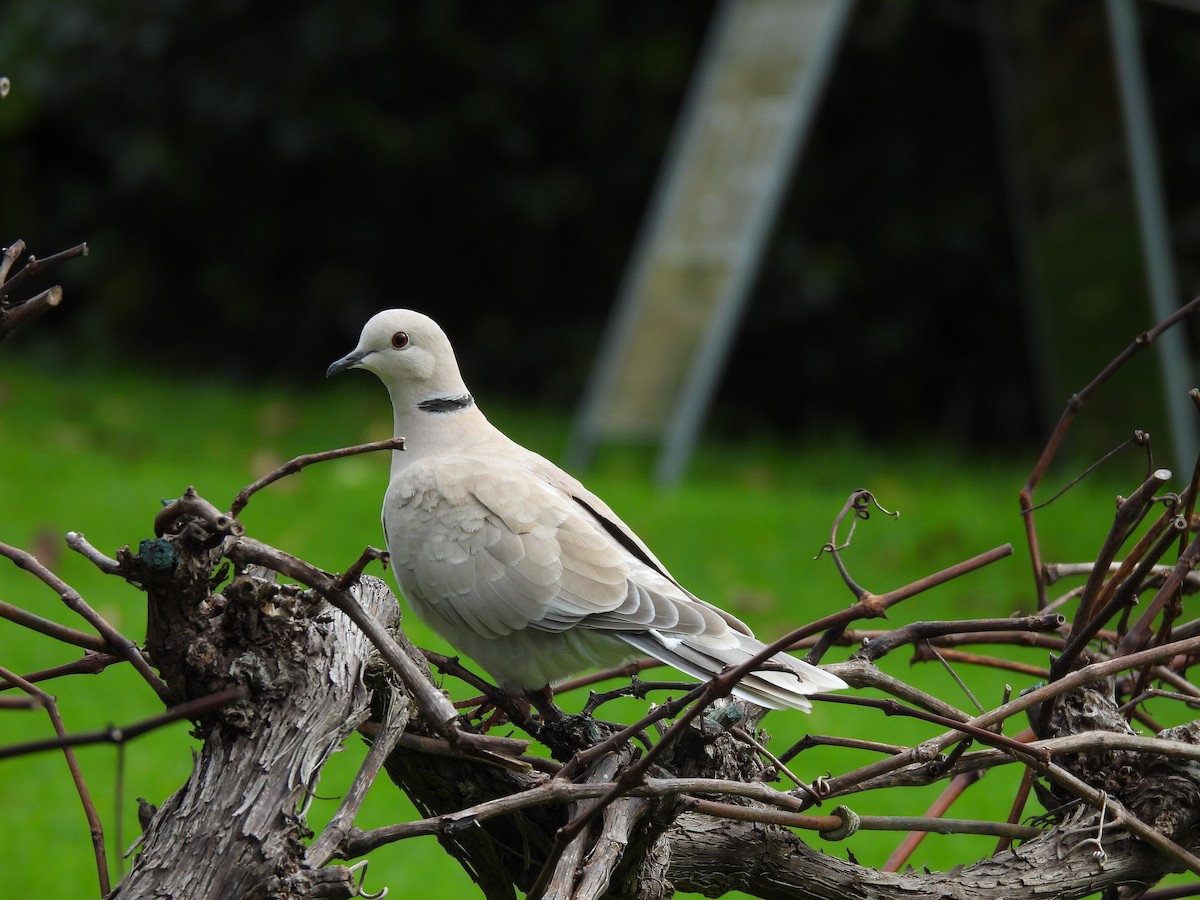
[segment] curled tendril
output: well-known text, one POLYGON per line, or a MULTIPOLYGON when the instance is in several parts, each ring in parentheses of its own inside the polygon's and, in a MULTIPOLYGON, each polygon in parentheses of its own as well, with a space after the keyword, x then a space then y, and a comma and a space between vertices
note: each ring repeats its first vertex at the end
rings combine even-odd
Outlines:
POLYGON ((835 829, 830 829, 818 832, 823 839, 831 841, 838 841, 847 839, 857 832, 860 825, 860 818, 855 812, 845 805, 840 805, 833 811, 833 815, 838 816, 842 821, 842 825, 835 829))
POLYGON ((361 873, 357 884, 355 887, 355 896, 361 897, 365 900, 380 900, 388 895, 388 889, 385 885, 378 892, 370 893, 364 890, 365 880, 369 861, 364 859, 348 867, 348 871, 355 875, 361 873))
POLYGON ((856 489, 834 521, 834 533, 831 540, 820 547, 814 559, 819 558, 826 553, 836 555, 850 546, 858 521, 869 519, 873 509, 894 519, 899 518, 899 511, 891 511, 880 504, 874 494, 869 489, 856 489), (836 533, 842 522, 848 513, 854 513, 844 541, 839 544, 836 539, 836 533))

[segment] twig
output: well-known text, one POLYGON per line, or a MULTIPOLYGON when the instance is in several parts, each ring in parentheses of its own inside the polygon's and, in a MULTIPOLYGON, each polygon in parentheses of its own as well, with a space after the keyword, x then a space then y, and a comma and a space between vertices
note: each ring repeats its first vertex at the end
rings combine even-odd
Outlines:
POLYGON ((940 663, 965 696, 969 699, 978 712, 984 712, 984 708, 970 688, 954 668, 949 660, 934 646, 926 642, 927 647, 932 654, 940 663))
POLYGON ((897 699, 954 721, 968 721, 971 716, 951 704, 923 691, 904 681, 881 670, 876 664, 864 659, 850 659, 843 663, 829 664, 828 669, 855 688, 875 688, 897 699))
POLYGON ((283 464, 244 488, 236 495, 230 507, 229 515, 236 518, 243 510, 252 496, 260 490, 283 478, 300 471, 307 466, 316 463, 381 450, 404 450, 404 437, 394 437, 388 439, 350 447, 312 453, 298 456, 283 464))
MULTIPOLYGON (((35 683, 75 674, 97 674, 112 664, 127 662, 126 658, 109 653, 95 653, 87 650, 82 658, 72 662, 25 674, 24 679, 31 683, 35 683)), ((0 691, 9 690, 17 686, 10 682, 0 679, 0 691)))
MULTIPOLYGON (((925 813, 924 819, 929 819, 935 822, 945 821, 944 814, 966 789, 982 777, 982 772, 977 771, 956 775, 925 813)), ((899 872, 931 829, 924 827, 910 829, 910 832, 885 862, 882 872, 899 872)), ((1009 838, 1013 837, 1012 826, 1006 823, 997 830, 988 833, 1009 838)), ((1032 829, 1034 836, 1041 833, 1036 829, 1032 829)), ((999 823, 987 822, 988 826, 995 826, 999 823)), ((969 833, 982 833, 977 830, 969 833)))
POLYGON ((1200 895, 1200 883, 1192 882, 1193 883, 1149 890, 1139 896, 1138 900, 1178 900, 1178 898, 1188 898, 1200 895))
MULTIPOLYGON (((1094 568, 1094 563, 1045 563, 1043 567, 1043 576, 1048 586, 1068 578, 1089 576, 1094 568)), ((1158 579, 1160 583, 1173 569, 1173 565, 1157 564, 1150 568, 1147 579, 1158 579)), ((1194 593, 1200 590, 1200 573, 1191 572, 1184 578, 1185 593, 1194 593)), ((1116 574, 1122 568, 1122 564, 1113 562, 1108 569, 1110 575, 1116 574)))
MULTIPOLYGON (((952 631, 943 635, 929 638, 925 641, 940 648, 964 645, 989 644, 1011 645, 1028 648, 1043 648, 1061 652, 1066 640, 1061 634, 1007 630, 974 632, 969 629, 961 633, 952 631)), ((862 628, 844 630, 833 644, 838 646, 859 647, 868 642, 888 635, 891 630, 862 628)), ((816 638, 809 636, 793 643, 788 649, 794 651, 812 647, 816 642, 816 638)), ((1102 630, 1099 635, 1112 637, 1114 644, 1117 637, 1114 632, 1108 635, 1102 630)), ((1195 629, 1200 634, 1200 620, 1196 620, 1195 629)), ((1188 626, 1180 626, 1177 632, 1188 626)), ((961 620, 968 623, 976 620, 961 620)), ((1008 623, 1012 619, 1003 619, 1008 623)), ((1182 637, 1189 635, 1177 634, 1182 637)))
POLYGON ((805 661, 815 664, 820 661, 828 647, 840 639, 846 625, 858 619, 884 617, 891 607, 924 591, 940 585, 1011 555, 1013 546, 1006 544, 951 566, 904 586, 880 595, 865 593, 854 605, 825 617, 792 633, 796 642, 816 633, 825 632, 805 657, 805 661))
POLYGON ((1132 649, 1144 646, 1151 636, 1150 624, 1167 603, 1175 601, 1181 592, 1183 577, 1200 563, 1200 536, 1197 536, 1181 554, 1173 570, 1142 613, 1137 622, 1124 636, 1117 647, 1117 654, 1129 653, 1132 649))
POLYGON ((654 692, 672 692, 676 694, 685 693, 692 688, 695 684, 676 681, 643 681, 635 675, 629 684, 603 692, 591 692, 581 711, 582 715, 591 715, 601 706, 613 700, 625 698, 633 698, 642 699, 654 692))
MULTIPOLYGON (((862 780, 836 778, 826 781, 824 798, 835 798, 869 791, 928 785, 960 774, 1018 763, 1007 751, 991 748, 964 753, 952 766, 942 763, 935 752, 927 748, 918 758, 891 772, 862 780)), ((1031 747, 1054 755, 1098 751, 1140 752, 1180 760, 1195 760, 1200 758, 1200 750, 1196 745, 1184 742, 1110 732, 1099 731, 1082 733, 1029 742, 1031 747)), ((1014 739, 1021 740, 1032 732, 1026 732, 1014 739)))
MULTIPOLYGON (((979 729, 988 729, 1003 721, 1036 705, 1045 703, 1066 692, 1102 680, 1129 669, 1133 669, 1181 654, 1200 651, 1200 636, 1148 649, 1125 657, 1097 662, 1076 670, 1056 681, 1031 690, 988 712, 968 720, 967 724, 979 729)), ((955 728, 895 756, 880 760, 830 779, 827 783, 830 795, 835 795, 852 785, 896 771, 912 763, 923 763, 934 758, 942 750, 960 741, 964 733, 955 728)), ((849 698, 841 697, 839 701, 844 702, 849 698)))
MULTIPOLYGON (((1124 587, 1136 571, 1137 579, 1133 589, 1143 590, 1141 583, 1149 584, 1156 581, 1160 586, 1170 574, 1173 567, 1155 565, 1167 551, 1160 547, 1161 541, 1160 536, 1165 530, 1172 529, 1181 538, 1188 533, 1191 514, 1179 511, 1180 502, 1169 505, 1137 542, 1103 585, 1091 605, 1092 610, 1106 605, 1119 587, 1124 587)), ((1185 508, 1190 506, 1193 489, 1190 485, 1181 499, 1185 508)), ((1085 592, 1095 577, 1094 567, 1084 586, 1085 592)), ((1179 552, 1184 550, 1181 544, 1179 552)))
POLYGON ((556 695, 565 693, 616 678, 630 678, 648 669, 662 667, 667 665, 656 659, 649 657, 645 657, 620 666, 596 671, 567 680, 556 685, 554 689, 556 695))
POLYGON ((904 745, 890 744, 869 740, 828 735, 810 735, 805 736, 794 744, 786 751, 778 756, 782 761, 787 762, 800 753, 815 746, 827 746, 868 751, 885 754, 894 754, 902 752, 908 748, 904 745))
MULTIPOLYGON (((1124 561, 1096 599, 1096 604, 1103 604, 1087 619, 1077 616, 1075 625, 1065 647, 1051 668, 1051 678, 1055 678, 1071 668, 1083 648, 1118 611, 1132 604, 1158 560, 1175 541, 1178 535, 1187 533, 1187 523, 1182 517, 1174 516, 1171 520, 1171 528, 1157 528, 1147 533, 1139 543, 1139 548, 1145 545, 1145 556, 1139 557, 1131 556, 1124 561), (1131 571, 1125 572, 1134 558, 1138 560, 1131 571)), ((1160 589, 1164 586, 1178 568, 1177 565, 1167 572, 1160 589)))
MULTIPOLYGON (((27 279, 60 262, 79 257, 88 256, 89 248, 85 242, 42 258, 38 258, 30 255, 24 266, 2 284, 6 295, 27 279)), ((25 248, 23 241, 17 241, 13 246, 20 244, 22 252, 25 248)))
POLYGON ((918 719, 958 730, 964 736, 1007 751, 1022 759, 1036 759, 1043 762, 1050 762, 1049 754, 1031 745, 1017 741, 970 721, 962 722, 924 710, 907 707, 890 699, 829 694, 825 695, 815 695, 828 702, 878 709, 888 716, 899 715, 918 719))
POLYGON ((1038 609, 1044 609, 1047 600, 1045 586, 1040 576, 1042 566, 1034 516, 1033 494, 1048 469, 1077 413, 1103 384, 1137 352, 1150 346, 1159 335, 1195 311, 1200 304, 1200 297, 1196 297, 1149 330, 1140 334, 1080 391, 1072 396, 1050 436, 1025 485, 1019 493, 1019 501, 1026 530, 1026 536, 1038 598, 1038 609))
MULTIPOLYGON (((1014 838, 1026 840, 1041 836, 1045 831, 1035 827, 981 820, 949 819, 933 816, 878 816, 860 815, 854 820, 858 830, 895 831, 948 834, 974 834, 1014 838)), ((836 831, 844 826, 845 820, 838 814, 820 816, 794 813, 773 808, 740 806, 704 799, 687 797, 685 807, 691 811, 714 817, 795 827, 823 832, 836 831)))
POLYGON ((1150 434, 1140 430, 1135 430, 1131 436, 1105 453, 1085 468, 1081 473, 1070 479, 1065 486, 1061 488, 1047 499, 1035 505, 1032 511, 1039 511, 1050 506, 1084 480, 1102 467, 1107 462, 1131 447, 1140 447, 1145 448, 1148 459, 1152 465, 1150 434))
POLYGON ((1009 645, 1018 647, 1046 649, 1056 652, 1061 652, 1067 638, 1061 632, 1055 633, 1040 632, 1007 631, 990 631, 953 633, 929 639, 926 643, 934 645, 940 649, 962 646, 970 646, 990 644, 1009 645))
MULTIPOLYGON (((1015 824, 1021 820, 1033 783, 1034 776, 1033 770, 1026 768, 1023 773, 1006 821, 1010 824, 1015 824)), ((1011 839, 1005 836, 999 840, 993 855, 998 854, 1008 849, 1011 845, 1011 839)))
POLYGON ((18 239, 4 249, 3 253, 0 256, 0 286, 3 286, 7 281, 10 270, 15 262, 25 251, 26 245, 23 240, 18 239))
POLYGON ((921 642, 951 634, 968 634, 980 632, 1013 631, 1040 632, 1056 630, 1066 623, 1065 617, 1055 614, 1037 616, 959 621, 948 621, 918 622, 897 628, 865 643, 854 655, 875 661, 903 644, 921 642))
POLYGON ((1130 497, 1118 503, 1113 522, 1105 538, 1093 569, 1082 594, 1074 625, 1076 631, 1091 619, 1103 579, 1111 562, 1115 559, 1116 553, 1143 519, 1146 513, 1155 502, 1154 494, 1171 476, 1171 471, 1164 469, 1157 469, 1138 487, 1130 497))
POLYGON ((1118 708, 1118 712, 1125 713, 1148 699, 1158 697, 1180 701, 1193 709, 1200 708, 1200 697, 1183 693, 1167 691, 1155 688, 1150 688, 1127 701, 1118 708))
POLYGON ((32 297, 14 301, 9 299, 12 291, 30 277, 58 262, 87 253, 87 244, 82 244, 42 259, 30 255, 22 268, 10 277, 13 265, 27 247, 23 241, 17 240, 0 254, 0 340, 4 340, 25 322, 60 304, 64 295, 61 286, 52 286, 32 297))
POLYGON ((70 644, 101 653, 111 649, 108 643, 101 638, 77 630, 41 617, 6 602, 0 600, 0 617, 64 643, 70 644))
POLYGON ((11 334, 27 321, 60 305, 63 297, 62 287, 55 285, 22 302, 0 308, 0 340, 11 334))
POLYGON ((925 662, 937 659, 949 662, 984 666, 1029 676, 1035 679, 1044 680, 1049 678, 1049 671, 1047 667, 1038 666, 1004 658, 954 650, 946 648, 936 649, 934 642, 924 642, 914 647, 913 662, 925 662))
POLYGON ((771 752, 767 747, 753 736, 740 727, 734 726, 729 729, 729 733, 739 740, 754 748, 760 755, 767 759, 776 770, 785 775, 796 785, 809 793, 814 793, 813 788, 790 771, 785 763, 771 752))
POLYGON ((15 710, 35 710, 41 707, 40 703, 36 698, 27 695, 15 697, 0 697, 0 709, 15 710))
POLYGON ((196 719, 211 714, 232 704, 247 699, 248 694, 245 688, 238 687, 224 690, 205 697, 179 704, 163 713, 149 717, 124 727, 110 726, 106 728, 87 732, 74 733, 60 732, 57 737, 0 747, 0 760, 52 750, 104 743, 120 745, 166 725, 185 719, 196 719))
POLYGON ((409 704, 406 700, 390 706, 382 724, 374 729, 369 750, 349 790, 343 799, 337 811, 319 837, 309 847, 305 855, 306 863, 315 868, 325 865, 336 854, 339 847, 349 832, 368 791, 405 730, 410 712, 409 704))
MULTIPOLYGON (((448 759, 477 761, 477 757, 456 747, 444 738, 430 737, 416 734, 410 731, 406 731, 397 738, 397 747, 429 755, 448 759)), ((528 768, 550 775, 556 775, 562 770, 563 764, 549 758, 525 754, 520 757, 521 761, 528 764, 528 768)))
POLYGON ((0 542, 0 554, 8 558, 16 565, 34 575, 57 593, 65 605, 92 625, 113 650, 126 658, 156 693, 165 706, 169 706, 171 701, 169 692, 165 684, 153 670, 133 641, 123 635, 87 604, 77 591, 41 564, 32 554, 0 542))
POLYGON ((103 553, 88 542, 81 532, 70 531, 65 536, 65 541, 68 547, 91 562, 102 572, 106 574, 120 574, 121 566, 119 562, 103 553))
MULTIPOLYGON (((573 802, 604 797, 612 786, 601 783, 578 783, 550 777, 540 784, 520 792, 485 801, 464 809, 415 821, 379 827, 368 831, 352 828, 341 849, 342 858, 358 857, 388 843, 426 835, 453 835, 474 827, 482 821, 536 806, 573 802)), ((792 795, 775 790, 760 782, 746 782, 707 778, 649 778, 625 792, 628 796, 649 797, 699 793, 740 797, 798 813, 802 804, 792 795)))
POLYGON ((339 855, 343 858, 359 857, 389 843, 418 836, 440 834, 451 835, 474 827, 479 823, 493 817, 536 806, 598 796, 604 791, 606 786, 594 784, 578 785, 552 778, 539 785, 520 792, 480 803, 462 810, 419 820, 380 827, 366 831, 352 827, 340 846, 339 855))
POLYGON ((1167 666, 1157 666, 1154 670, 1154 677, 1170 685, 1181 693, 1189 694, 1195 697, 1200 697, 1200 687, 1195 685, 1167 666))
POLYGON ((893 518, 898 518, 899 514, 885 509, 878 502, 871 491, 864 489, 856 489, 849 497, 835 518, 831 528, 830 540, 822 546, 817 556, 827 553, 833 558, 835 566, 846 585, 860 602, 871 593, 858 585, 850 575, 841 558, 841 551, 849 547, 859 521, 869 519, 872 507, 893 518), (847 516, 851 516, 851 523, 844 542, 838 542, 838 534, 847 516))
POLYGON ((881 595, 880 604, 885 610, 898 603, 929 589, 936 587, 1012 555, 1013 549, 1012 544, 1005 544, 982 553, 918 580, 910 584, 881 595))
MULTIPOLYGON (((106 895, 111 888, 105 851, 103 827, 72 746, 67 744, 61 746, 88 823, 94 852, 101 895, 106 895)), ((46 710, 56 734, 61 738, 66 735, 66 729, 53 696, 0 665, 0 677, 19 686, 25 692, 36 699, 46 710)))

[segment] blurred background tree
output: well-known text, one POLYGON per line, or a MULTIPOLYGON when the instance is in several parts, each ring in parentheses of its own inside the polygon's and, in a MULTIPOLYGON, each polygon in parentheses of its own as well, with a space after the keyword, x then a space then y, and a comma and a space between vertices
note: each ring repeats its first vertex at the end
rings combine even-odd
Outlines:
MULTIPOLYGON (((570 410, 582 390, 713 9, 713 2, 614 3, 314 2, 56 0, 0 7, 0 58, 14 88, 0 109, 0 186, 3 231, 43 252, 87 238, 93 256, 73 272, 73 301, 35 337, 47 358, 72 364, 115 357, 184 375, 314 382, 375 310, 405 304, 434 314, 454 337, 471 383, 508 400, 570 410)), ((986 25, 1005 4, 864 0, 857 6, 809 147, 795 177, 717 399, 714 426, 813 438, 841 432, 872 441, 935 437, 963 446, 1026 450, 1044 437, 1048 418, 1120 346, 1150 323, 1103 3, 1056 0, 1004 13, 1002 50, 986 25), (1014 182, 1025 186, 1031 218, 1015 230, 1010 203, 1014 182), (1008 80, 997 76, 997 51, 1012 65, 1008 80)), ((1139 4, 1182 289, 1190 297, 1200 283, 1200 116, 1196 116, 1200 17, 1183 2, 1139 4)), ((1148 357, 1125 378, 1126 403, 1143 422, 1145 384, 1158 376, 1148 357)))

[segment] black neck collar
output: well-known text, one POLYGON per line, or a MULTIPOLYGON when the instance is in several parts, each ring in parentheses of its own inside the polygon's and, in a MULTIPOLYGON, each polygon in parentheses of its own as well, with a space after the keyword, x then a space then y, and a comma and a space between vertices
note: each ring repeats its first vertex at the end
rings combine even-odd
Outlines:
POLYGON ((474 398, 468 393, 459 396, 451 397, 437 397, 424 400, 417 405, 420 410, 433 413, 443 413, 460 411, 474 405, 474 398))

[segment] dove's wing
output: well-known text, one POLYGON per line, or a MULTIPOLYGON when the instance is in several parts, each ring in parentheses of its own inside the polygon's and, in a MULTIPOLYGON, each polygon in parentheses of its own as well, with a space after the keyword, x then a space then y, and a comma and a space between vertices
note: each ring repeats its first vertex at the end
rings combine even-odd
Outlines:
POLYGON ((453 454, 410 466, 393 481, 385 501, 384 524, 393 564, 404 581, 405 592, 455 628, 467 628, 492 639, 529 627, 558 632, 575 626, 622 630, 660 629, 687 634, 727 628, 726 619, 713 608, 691 597, 663 572, 641 560, 604 529, 590 511, 515 461, 475 454, 453 454))
MULTIPOLYGON (((512 444, 505 453, 457 453, 415 463, 396 475, 385 500, 384 523, 393 564, 403 591, 422 617, 454 644, 473 656, 507 686, 531 689, 590 665, 629 656, 632 648, 656 657, 696 677, 706 678, 762 648, 740 621, 682 589, 635 534, 596 496, 536 454, 512 444)), ((747 677, 740 694, 770 706, 805 706, 801 694, 841 686, 837 678, 783 656, 796 672, 762 672, 747 677)))

